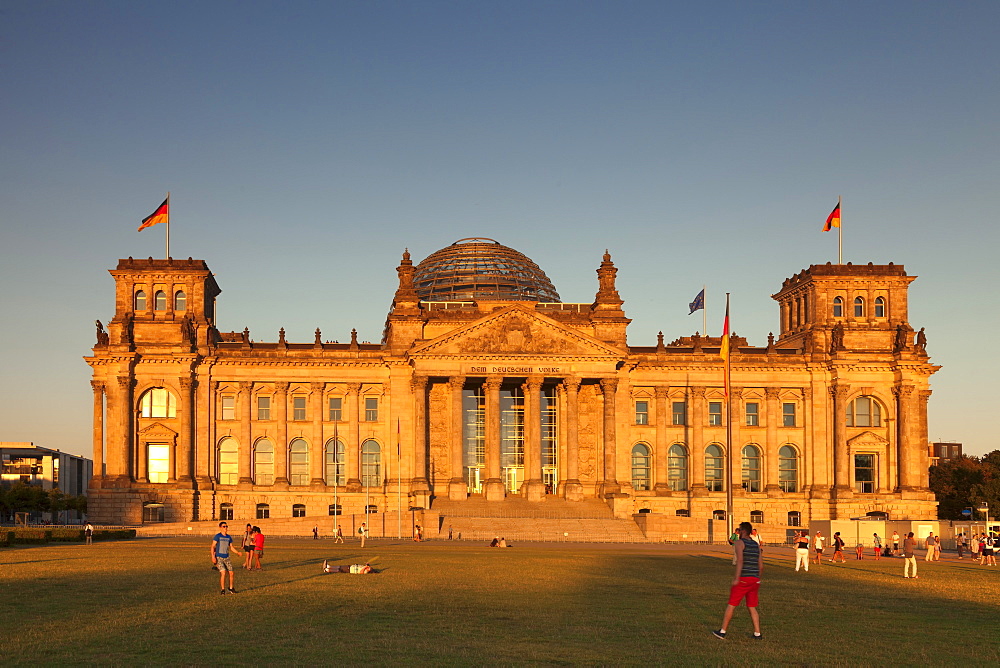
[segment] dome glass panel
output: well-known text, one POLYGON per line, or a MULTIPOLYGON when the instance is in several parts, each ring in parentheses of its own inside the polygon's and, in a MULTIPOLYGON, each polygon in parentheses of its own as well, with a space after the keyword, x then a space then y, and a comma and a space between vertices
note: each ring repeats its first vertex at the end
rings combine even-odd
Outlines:
POLYGON ((494 240, 485 238, 467 238, 458 241, 430 255, 417 265, 414 272, 414 286, 419 297, 425 301, 470 301, 483 299, 521 301, 560 302, 559 296, 546 274, 527 256, 494 240))

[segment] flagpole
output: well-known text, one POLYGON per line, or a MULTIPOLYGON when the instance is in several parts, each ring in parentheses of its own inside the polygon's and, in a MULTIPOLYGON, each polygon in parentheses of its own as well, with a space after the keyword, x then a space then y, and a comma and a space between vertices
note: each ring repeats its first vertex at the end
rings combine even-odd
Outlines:
POLYGON ((703 296, 703 325, 702 332, 704 336, 708 336, 707 321, 707 293, 706 291, 707 287, 704 283, 702 292, 703 296))
MULTIPOLYGON (((734 463, 732 449, 732 418, 730 390, 731 354, 729 347, 729 341, 724 341, 722 344, 726 352, 724 363, 724 388, 726 408, 726 469, 727 537, 733 534, 733 467, 734 463)), ((726 311, 723 337, 730 337, 729 316, 729 305, 730 293, 726 292, 726 311)))
POLYGON ((843 264, 842 251, 842 242, 843 220, 842 197, 838 194, 838 207, 840 215, 840 224, 838 227, 838 264, 843 264))
POLYGON ((400 419, 397 417, 397 525, 398 523, 397 529, 398 539, 401 539, 401 469, 400 431, 400 419))
POLYGON ((335 420, 334 427, 334 497, 334 507, 337 519, 335 522, 339 524, 339 519, 342 513, 338 505, 338 492, 339 470, 340 465, 338 449, 339 445, 338 424, 335 420))
POLYGON ((168 212, 166 224, 166 260, 170 258, 169 244, 170 234, 169 236, 170 226, 170 217, 169 213, 170 205, 170 193, 168 190, 167 197, 167 208, 168 212))

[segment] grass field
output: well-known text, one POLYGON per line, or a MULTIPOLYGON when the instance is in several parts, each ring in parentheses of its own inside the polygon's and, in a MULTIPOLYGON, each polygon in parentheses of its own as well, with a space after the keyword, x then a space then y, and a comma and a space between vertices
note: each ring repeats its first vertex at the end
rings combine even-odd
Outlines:
POLYGON ((747 610, 738 610, 725 642, 710 635, 720 621, 733 570, 727 548, 695 546, 522 544, 506 550, 459 542, 374 541, 362 551, 356 542, 337 546, 328 541, 270 539, 262 572, 237 571, 237 596, 219 596, 217 573, 210 570, 209 540, 181 538, 15 548, 0 551, 0 651, 4 664, 206 664, 533 665, 956 665, 997 665, 1000 655, 1000 567, 980 567, 951 557, 930 565, 919 559, 920 580, 902 580, 902 559, 866 560, 794 573, 791 549, 767 550, 760 608, 765 640, 751 641, 747 610), (321 575, 320 562, 326 557, 339 564, 356 563, 378 556, 379 575, 321 575))

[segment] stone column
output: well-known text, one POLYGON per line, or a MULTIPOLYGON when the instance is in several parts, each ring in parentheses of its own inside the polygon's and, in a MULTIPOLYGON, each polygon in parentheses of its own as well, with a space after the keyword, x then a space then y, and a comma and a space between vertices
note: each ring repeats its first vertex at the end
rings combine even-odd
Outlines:
POLYGON ((565 496, 566 500, 579 501, 583 500, 583 487, 579 479, 579 391, 582 381, 578 378, 564 378, 563 383, 565 393, 566 425, 567 480, 565 482, 565 496))
POLYGON ((485 422, 487 477, 484 486, 485 497, 489 501, 496 501, 505 499, 505 490, 501 474, 500 439, 501 435, 500 422, 500 390, 503 378, 492 376, 487 378, 484 384, 485 396, 485 422))
POLYGON ((187 486, 193 482, 193 456, 192 438, 194 407, 194 380, 189 377, 182 377, 177 380, 181 391, 180 402, 180 433, 177 444, 174 471, 177 481, 183 483, 187 486))
POLYGON ((526 479, 524 485, 524 497, 530 501, 542 501, 545 497, 545 490, 542 475, 540 401, 542 379, 537 377, 529 377, 522 387, 524 394, 524 426, 526 479))
MULTIPOLYGON (((239 445, 238 466, 239 473, 238 484, 241 489, 249 489, 253 483, 253 453, 254 445, 252 435, 253 383, 249 381, 241 381, 239 385, 240 417, 241 417, 239 445)), ((218 447, 218 443, 212 443, 213 450, 218 447)), ((279 444, 275 443, 275 453, 279 444)), ((218 471, 216 471, 216 480, 218 480, 218 471)))
POLYGON ((90 488, 100 488, 104 470, 103 464, 104 458, 104 400, 105 384, 101 381, 91 381, 93 392, 93 475, 89 484, 90 488))
POLYGON ((916 395, 918 428, 917 447, 913 450, 917 458, 915 484, 922 491, 929 489, 929 454, 927 445, 929 441, 928 432, 928 403, 932 390, 921 390, 916 395))
POLYGON ((617 471, 616 462, 617 458, 616 437, 616 416, 615 403, 618 380, 614 378, 605 378, 600 381, 603 394, 604 451, 603 481, 603 494, 614 494, 620 492, 620 486, 617 480, 617 471))
POLYGON ((851 478, 851 465, 846 435, 846 415, 847 397, 851 388, 847 385, 838 383, 830 389, 833 398, 834 408, 833 413, 834 476, 834 490, 837 496, 851 498, 852 494, 851 478))
MULTIPOLYGON (((671 494, 668 479, 668 452, 670 445, 668 438, 668 421, 667 402, 668 388, 664 386, 654 387, 655 453, 655 477, 654 492, 661 497, 671 494)), ((693 452, 689 445, 688 451, 693 452)))
MULTIPOLYGON (((195 411, 196 421, 194 431, 195 462, 197 487, 202 490, 211 490, 210 472, 211 468, 210 458, 214 452, 216 437, 215 413, 213 401, 214 397, 214 385, 204 367, 200 367, 200 378, 195 379, 195 411)), ((211 518, 211 511, 207 515, 203 515, 202 519, 211 518)), ((202 508, 203 513, 207 510, 202 508)))
POLYGON ((685 432, 690 434, 689 450, 690 458, 691 495, 695 497, 705 497, 710 493, 705 485, 705 451, 708 445, 704 439, 706 386, 691 386, 690 393, 692 407, 685 432))
POLYGON ((109 438, 107 456, 107 476, 118 482, 114 486, 127 486, 130 479, 138 479, 138 468, 132 458, 139 459, 134 449, 132 432, 135 421, 131 395, 132 379, 128 376, 117 376, 114 396, 108 407, 109 418, 114 407, 115 438, 109 438))
POLYGON ((899 453, 902 474, 901 489, 905 492, 919 491, 924 485, 921 484, 927 473, 920 470, 920 466, 926 466, 926 452, 927 444, 919 441, 919 417, 915 390, 913 386, 906 385, 893 388, 897 398, 898 411, 899 453))
POLYGON ((798 452, 798 491, 806 494, 806 498, 810 498, 814 489, 813 478, 815 469, 814 456, 815 440, 816 425, 823 424, 815 419, 816 406, 813 400, 813 391, 812 386, 804 386, 802 390, 803 404, 804 436, 798 452))
POLYGON ((287 471, 288 459, 288 417, 288 396, 289 382, 284 382, 275 382, 277 417, 276 425, 277 431, 275 442, 275 479, 274 483, 276 487, 283 487, 287 489, 289 482, 287 471))
POLYGON ((346 474, 346 488, 348 492, 358 492, 362 491, 360 475, 359 410, 359 401, 360 383, 347 383, 347 390, 345 408, 348 424, 348 433, 345 445, 346 474))
MULTIPOLYGON (((765 407, 764 414, 766 433, 766 442, 763 446, 765 450, 765 483, 764 490, 770 497, 780 497, 782 493, 779 483, 779 462, 778 451, 780 447, 778 431, 778 426, 782 418, 781 407, 779 401, 780 388, 768 387, 765 391, 765 407)), ((803 409, 803 419, 806 414, 803 409)))
POLYGON ((317 491, 325 489, 325 482, 323 473, 324 461, 323 422, 323 403, 325 382, 313 382, 310 386, 310 411, 312 415, 312 428, 310 460, 310 486, 317 491))
POLYGON ((740 423, 736 417, 742 404, 742 396, 744 388, 740 386, 730 386, 728 414, 723 416, 724 425, 727 419, 731 419, 729 430, 731 441, 729 447, 731 451, 726 459, 731 471, 734 497, 744 493, 742 485, 742 442, 740 423))
POLYGON ((414 476, 411 482, 411 493, 425 493, 430 489, 427 474, 427 400, 429 379, 425 376, 414 376, 411 380, 411 387, 414 404, 414 476))
POLYGON ((464 449, 463 394, 465 382, 465 376, 454 376, 449 379, 448 383, 451 394, 451 421, 452 425, 451 462, 451 478, 449 482, 449 499, 454 500, 465 500, 468 495, 468 485, 464 475, 464 449))

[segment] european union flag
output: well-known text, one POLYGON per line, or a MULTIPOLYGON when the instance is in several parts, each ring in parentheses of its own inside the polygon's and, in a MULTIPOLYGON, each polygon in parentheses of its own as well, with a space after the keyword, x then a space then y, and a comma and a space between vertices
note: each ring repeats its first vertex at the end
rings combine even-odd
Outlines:
POLYGON ((705 309, 705 302, 704 304, 705 297, 705 291, 704 289, 698 293, 694 299, 689 305, 690 310, 689 315, 694 313, 695 311, 705 309))

